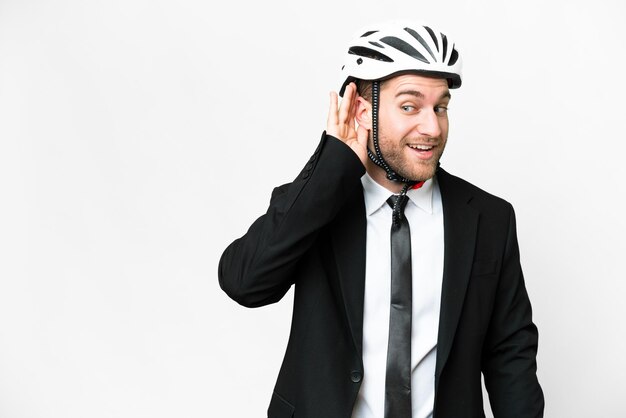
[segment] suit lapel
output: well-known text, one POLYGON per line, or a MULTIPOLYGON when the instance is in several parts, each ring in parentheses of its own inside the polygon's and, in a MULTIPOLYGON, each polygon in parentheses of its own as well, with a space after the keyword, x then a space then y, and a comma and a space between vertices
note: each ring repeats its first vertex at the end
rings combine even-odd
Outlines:
POLYGON ((478 222, 479 213, 468 204, 472 196, 462 183, 442 169, 439 169, 437 175, 441 193, 444 219, 444 265, 439 328, 435 378, 438 381, 451 349, 460 316, 472 266, 478 222))
POLYGON ((348 199, 347 203, 335 219, 331 232, 331 237, 337 269, 339 277, 340 291, 346 311, 346 315, 354 344, 359 354, 362 354, 363 315, 364 301, 365 271, 366 237, 366 227, 365 208, 362 190, 359 186, 348 199))

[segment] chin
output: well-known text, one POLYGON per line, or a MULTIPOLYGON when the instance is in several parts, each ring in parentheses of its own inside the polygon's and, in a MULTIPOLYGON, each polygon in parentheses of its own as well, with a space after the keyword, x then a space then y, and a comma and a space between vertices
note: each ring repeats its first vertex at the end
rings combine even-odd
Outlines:
POLYGON ((432 165, 424 166, 416 170, 412 170, 407 173, 399 172, 397 173, 404 177, 410 179, 414 181, 425 181, 433 178, 436 172, 437 166, 437 162, 432 165))

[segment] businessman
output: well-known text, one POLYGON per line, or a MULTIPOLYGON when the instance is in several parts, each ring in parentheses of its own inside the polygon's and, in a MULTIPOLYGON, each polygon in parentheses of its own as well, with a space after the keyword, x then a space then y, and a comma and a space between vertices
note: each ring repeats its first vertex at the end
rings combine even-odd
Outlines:
POLYGON ((327 127, 314 154, 294 181, 274 189, 268 211, 254 222, 244 236, 234 241, 223 253, 219 266, 219 282, 226 294, 243 306, 256 307, 278 302, 293 285, 295 294, 291 330, 286 352, 269 405, 268 418, 457 418, 484 417, 481 380, 483 374, 495 418, 542 418, 545 400, 536 375, 537 332, 520 265, 514 211, 510 204, 446 172, 439 164, 448 136, 448 111, 452 90, 462 86, 461 57, 454 41, 430 25, 389 23, 371 26, 352 40, 346 52, 339 95, 331 93, 327 127))

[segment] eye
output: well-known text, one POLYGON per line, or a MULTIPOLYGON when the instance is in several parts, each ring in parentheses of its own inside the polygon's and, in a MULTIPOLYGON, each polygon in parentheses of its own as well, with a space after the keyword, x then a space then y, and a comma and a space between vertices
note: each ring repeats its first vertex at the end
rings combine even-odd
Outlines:
POLYGON ((447 112, 448 108, 445 106, 439 105, 441 106, 435 106, 434 109, 435 113, 442 114, 448 113, 447 112))
POLYGON ((412 112, 416 110, 415 106, 409 105, 402 105, 401 108, 404 112, 412 112))

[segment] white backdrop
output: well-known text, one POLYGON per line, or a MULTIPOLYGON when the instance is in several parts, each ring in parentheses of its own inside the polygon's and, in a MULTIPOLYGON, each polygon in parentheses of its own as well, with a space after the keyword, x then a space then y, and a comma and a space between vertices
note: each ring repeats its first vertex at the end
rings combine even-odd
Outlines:
POLYGON ((624 49, 626 8, 623 1, 402 1, 228 2, 189 0, 0 0, 0 418, 200 417, 264 417, 286 343, 290 321, 292 292, 276 305, 254 310, 239 307, 218 288, 217 266, 222 250, 265 210, 273 187, 295 178, 313 150, 325 125, 328 91, 336 88, 345 42, 362 23, 389 18, 417 18, 432 22, 456 38, 464 60, 464 86, 455 92, 450 112, 451 134, 442 163, 446 169, 510 201, 516 207, 522 261, 540 335, 539 377, 546 395, 546 417, 625 418, 626 341, 624 188, 624 49))

